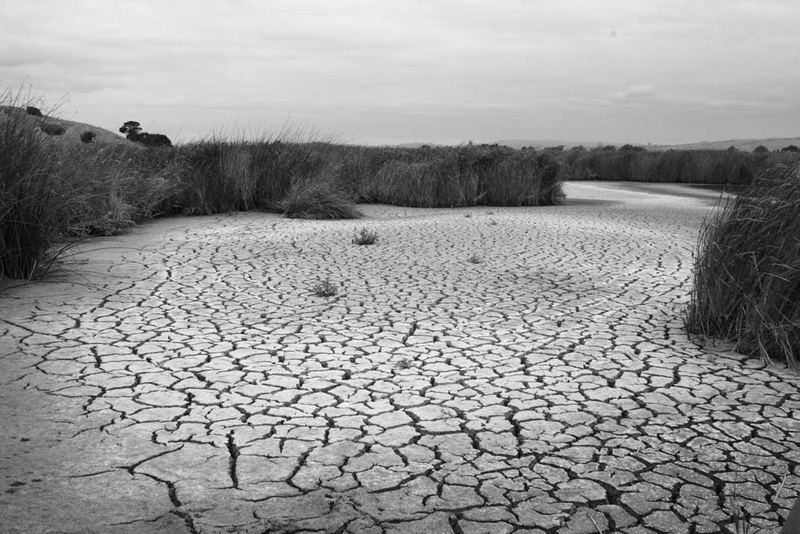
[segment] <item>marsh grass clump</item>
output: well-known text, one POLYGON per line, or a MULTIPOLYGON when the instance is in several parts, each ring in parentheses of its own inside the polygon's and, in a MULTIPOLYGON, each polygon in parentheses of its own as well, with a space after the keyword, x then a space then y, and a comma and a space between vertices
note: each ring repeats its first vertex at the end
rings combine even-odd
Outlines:
MULTIPOLYGON (((6 110, 0 117, 0 278, 33 279, 45 274, 59 254, 53 247, 70 223, 75 205, 71 186, 58 179, 56 162, 44 141, 41 132, 25 120, 25 114, 6 110)), ((17 96, 9 92, 0 96, 0 103, 12 105, 17 103, 17 96)))
POLYGON ((365 227, 357 231, 354 236, 352 242, 357 245, 362 246, 375 244, 378 238, 378 235, 376 231, 372 231, 365 227))
POLYGON ((292 186, 286 196, 278 205, 285 217, 305 219, 352 219, 361 218, 362 215, 351 198, 337 187, 333 180, 322 178, 300 180, 292 186))
POLYGON ((334 296, 338 294, 338 289, 336 285, 331 282, 329 278, 325 278, 318 281, 312 288, 314 295, 325 298, 334 296))
POLYGON ((781 359, 795 367, 800 357, 800 166, 791 167, 779 165, 764 172, 738 196, 732 198, 714 215, 705 221, 700 233, 694 263, 694 283, 686 319, 687 327, 691 332, 711 338, 719 338, 736 341, 737 350, 766 359, 781 359))

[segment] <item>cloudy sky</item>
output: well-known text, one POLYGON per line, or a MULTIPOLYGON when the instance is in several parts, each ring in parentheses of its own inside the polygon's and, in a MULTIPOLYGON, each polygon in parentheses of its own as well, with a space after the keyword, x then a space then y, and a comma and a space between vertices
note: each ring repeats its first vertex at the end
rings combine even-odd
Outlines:
POLYGON ((276 132, 287 125, 347 142, 374 144, 412 142, 460 143, 520 138, 649 143, 670 143, 754 137, 800 136, 800 4, 795 0, 361 0, 0 0, 0 86, 5 89, 24 87, 58 108, 59 116, 115 130, 126 120, 138 120, 145 130, 187 141, 218 133, 276 132))

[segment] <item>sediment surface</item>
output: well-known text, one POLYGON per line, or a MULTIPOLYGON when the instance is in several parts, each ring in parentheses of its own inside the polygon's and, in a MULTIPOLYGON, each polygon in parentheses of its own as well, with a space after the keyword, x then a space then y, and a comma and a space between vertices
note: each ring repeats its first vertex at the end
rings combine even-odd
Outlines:
POLYGON ((140 226, 128 235, 91 241, 50 281, 17 286, 7 282, 0 294, 0 524, 3 532, 502 533, 706 533, 733 530, 733 508, 741 505, 752 515, 750 532, 777 532, 800 490, 800 376, 779 365, 766 365, 689 341, 682 325, 697 231, 715 196, 681 188, 633 191, 620 184, 570 183, 568 205, 542 208, 412 209, 379 205, 363 206, 364 220, 328 222, 288 220, 260 213, 160 220, 140 226), (378 232, 377 244, 357 247, 350 239, 362 226, 378 232), (336 297, 315 297, 311 286, 327 277, 339 288, 336 297))

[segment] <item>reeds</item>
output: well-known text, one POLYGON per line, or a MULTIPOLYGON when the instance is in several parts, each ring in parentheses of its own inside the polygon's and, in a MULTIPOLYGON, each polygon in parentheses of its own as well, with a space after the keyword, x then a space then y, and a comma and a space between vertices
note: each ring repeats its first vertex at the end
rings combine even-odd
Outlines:
POLYGON ((800 166, 779 165, 764 172, 746 189, 705 222, 699 237, 694 268, 694 283, 686 320, 688 329, 695 334, 736 341, 738 350, 766 359, 781 359, 796 367, 800 358, 800 166))

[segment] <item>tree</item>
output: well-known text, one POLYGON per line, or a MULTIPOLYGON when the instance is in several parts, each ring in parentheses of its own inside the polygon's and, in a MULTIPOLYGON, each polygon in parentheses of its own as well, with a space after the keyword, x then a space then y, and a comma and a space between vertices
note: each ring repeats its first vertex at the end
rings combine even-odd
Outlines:
POLYGON ((642 152, 646 150, 643 147, 639 146, 635 146, 631 144, 625 144, 619 149, 620 151, 629 152, 642 152))
POLYGON ((753 151, 754 154, 759 154, 768 153, 769 149, 763 145, 758 145, 760 146, 755 147, 753 151))
POLYGON ((152 134, 144 132, 143 133, 139 123, 135 121, 128 121, 118 130, 125 135, 128 140, 142 144, 149 147, 171 147, 172 145, 168 137, 162 134, 152 134))
POLYGON ((121 133, 125 134, 128 139, 132 140, 141 133, 142 129, 139 122, 133 121, 126 121, 123 125, 119 130, 121 133))
POLYGON ((800 148, 797 147, 799 146, 794 145, 790 145, 781 149, 782 152, 800 152, 800 148))

